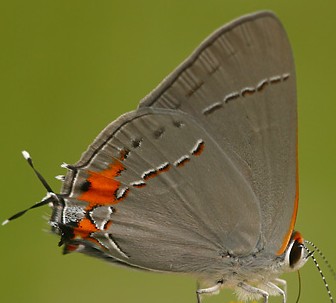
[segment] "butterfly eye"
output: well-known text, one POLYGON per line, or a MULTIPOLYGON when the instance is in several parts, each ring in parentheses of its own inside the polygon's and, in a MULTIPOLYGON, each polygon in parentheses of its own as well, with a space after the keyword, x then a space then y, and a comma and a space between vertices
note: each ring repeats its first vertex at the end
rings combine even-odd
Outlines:
POLYGON ((295 240, 291 249, 289 256, 289 264, 291 268, 295 268, 296 266, 302 258, 303 252, 303 244, 301 243, 297 240, 295 240))

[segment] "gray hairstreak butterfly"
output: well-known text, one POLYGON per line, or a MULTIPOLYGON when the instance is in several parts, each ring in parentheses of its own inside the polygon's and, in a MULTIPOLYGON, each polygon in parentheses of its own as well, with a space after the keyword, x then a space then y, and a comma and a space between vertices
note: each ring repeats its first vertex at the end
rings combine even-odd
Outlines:
POLYGON ((269 295, 281 295, 286 302, 286 282, 278 277, 283 273, 300 269, 312 254, 306 244, 310 244, 319 251, 312 243, 303 239, 300 233, 294 230, 298 206, 297 117, 295 69, 290 46, 285 32, 279 20, 271 12, 260 12, 242 17, 219 29, 208 38, 170 75, 151 93, 142 100, 137 110, 123 115, 103 130, 75 165, 61 165, 68 170, 67 175, 58 177, 63 181, 62 193, 56 194, 35 168, 28 153, 22 153, 49 193, 42 201, 6 220, 4 224, 20 216, 30 209, 50 203, 52 210, 50 224, 53 232, 60 236, 60 246, 64 246, 64 253, 81 252, 119 265, 160 272, 188 273, 196 277, 203 284, 196 292, 199 303, 203 294, 217 293, 222 287, 233 289, 241 300, 263 299, 267 303, 269 295))

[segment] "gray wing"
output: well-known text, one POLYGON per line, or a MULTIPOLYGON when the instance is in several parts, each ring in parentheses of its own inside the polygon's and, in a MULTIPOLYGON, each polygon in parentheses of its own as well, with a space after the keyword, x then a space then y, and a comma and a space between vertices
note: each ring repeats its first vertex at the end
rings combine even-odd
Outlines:
POLYGON ((171 75, 155 90, 141 102, 139 111, 125 115, 110 125, 94 142, 76 165, 76 169, 67 175, 62 191, 77 208, 81 191, 86 189, 85 182, 92 171, 99 173, 107 169, 111 161, 121 161, 123 167, 112 179, 115 210, 104 210, 104 206, 94 209, 88 214, 101 230, 93 234, 115 259, 139 267, 171 271, 202 271, 209 267, 216 268, 216 261, 225 262, 217 257, 229 253, 236 255, 247 255, 259 248, 269 253, 281 253, 287 236, 293 227, 296 209, 296 181, 297 177, 296 154, 296 101, 294 65, 289 44, 285 32, 276 17, 270 13, 260 13, 241 18, 214 33, 171 75))
MULTIPOLYGON (((107 204, 103 197, 110 197, 110 188, 99 188, 99 197, 86 199, 101 207, 91 209, 89 215, 100 230, 90 235, 110 250, 105 253, 120 261, 137 267, 163 271, 199 272, 223 266, 223 257, 233 252, 239 255, 244 255, 250 252, 257 246, 261 229, 259 208, 257 199, 245 178, 215 140, 190 115, 173 110, 166 109, 144 108, 121 117, 106 128, 95 141, 76 166, 75 174, 67 176, 62 193, 66 194, 67 208, 74 201, 77 208, 85 198, 85 190, 83 186, 92 172, 99 173, 108 171, 115 160, 119 170, 114 179, 110 176, 109 182, 117 182, 117 186, 113 192, 114 199, 107 204), (104 205, 113 205, 113 211, 108 212, 104 210, 104 205)), ((91 189, 95 186, 92 182, 91 189)))
POLYGON ((253 189, 259 201, 262 215, 262 235, 265 240, 264 249, 272 253, 280 253, 284 250, 294 225, 297 207, 297 125, 295 71, 291 50, 285 31, 277 18, 270 12, 262 12, 243 17, 221 28, 202 43, 191 56, 140 103, 140 107, 170 108, 189 113, 201 124, 225 152, 253 189))

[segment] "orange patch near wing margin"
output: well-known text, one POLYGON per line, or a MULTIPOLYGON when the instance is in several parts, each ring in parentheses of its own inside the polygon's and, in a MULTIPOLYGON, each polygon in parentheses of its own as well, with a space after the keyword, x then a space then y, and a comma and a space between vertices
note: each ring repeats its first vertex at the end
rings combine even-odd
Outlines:
POLYGON ((282 244, 280 248, 277 252, 277 256, 283 254, 287 247, 292 235, 294 228, 296 220, 298 210, 299 194, 299 182, 298 163, 298 134, 297 132, 296 139, 296 193, 294 203, 294 207, 293 211, 289 228, 283 240, 282 244))
MULTIPOLYGON (((87 214, 95 208, 104 205, 118 204, 128 194, 125 194, 123 198, 117 199, 116 194, 121 184, 120 182, 115 179, 125 169, 120 160, 114 160, 109 166, 108 168, 99 172, 88 171, 88 177, 86 180, 90 184, 87 190, 77 197, 78 200, 89 202, 85 210, 87 214)), ((73 229, 73 239, 79 238, 91 241, 98 245, 102 246, 97 240, 91 237, 92 233, 99 231, 96 225, 87 216, 78 222, 78 226, 73 229)), ((108 226, 112 223, 110 220, 108 226)), ((69 251, 73 251, 72 247, 69 251)))
POLYGON ((89 209, 97 205, 115 204, 121 201, 117 200, 115 194, 120 186, 120 182, 114 179, 119 175, 121 171, 125 169, 123 165, 120 161, 116 160, 109 166, 109 168, 100 172, 88 171, 89 176, 87 179, 90 183, 89 189, 80 195, 77 199, 83 201, 89 202, 89 209))

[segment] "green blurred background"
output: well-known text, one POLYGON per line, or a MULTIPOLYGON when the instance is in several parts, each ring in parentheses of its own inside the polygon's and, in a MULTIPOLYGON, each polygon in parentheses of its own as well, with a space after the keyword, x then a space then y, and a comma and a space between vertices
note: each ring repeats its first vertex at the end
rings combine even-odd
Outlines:
MULTIPOLYGON (((1 151, 1 220, 39 200, 46 193, 21 155, 21 150, 26 149, 31 153, 36 165, 55 189, 59 190, 61 184, 52 177, 65 172, 58 166, 63 162, 74 163, 102 128, 121 114, 136 108, 138 101, 148 93, 192 51, 204 38, 221 25, 243 14, 262 9, 270 9, 277 13, 287 29, 296 59, 299 106, 300 208, 296 227, 307 238, 316 242, 329 258, 331 263, 336 264, 335 214, 336 190, 335 184, 336 160, 336 103, 335 90, 336 44, 335 40, 336 24, 336 0, 313 1, 293 0, 265 1, 260 0, 160 1, 70 1, 32 1, 0 1, 0 25, 1 45, 0 49, 1 151)), ((195 281, 190 277, 139 272, 115 267, 98 260, 77 254, 62 256, 57 244, 58 238, 44 231, 49 229, 44 216, 48 216, 50 210, 46 207, 31 212, 17 221, 0 228, 1 245, 0 302, 126 302, 195 302, 195 281)), ((329 302, 320 276, 310 261, 302 270, 302 302, 329 302)), ((295 302, 297 291, 297 274, 286 275, 289 285, 289 302, 295 302)), ((228 290, 219 295, 206 298, 205 303, 228 302, 235 298, 228 290)), ((336 283, 325 270, 336 297, 336 283)), ((270 302, 282 302, 277 298, 272 298, 270 302)))

